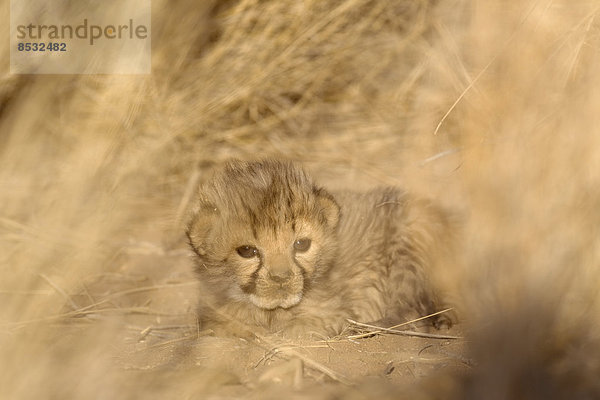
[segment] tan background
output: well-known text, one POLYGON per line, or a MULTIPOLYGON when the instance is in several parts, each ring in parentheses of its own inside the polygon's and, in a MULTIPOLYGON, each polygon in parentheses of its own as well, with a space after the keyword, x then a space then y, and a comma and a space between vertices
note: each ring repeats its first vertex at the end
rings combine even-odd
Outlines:
MULTIPOLYGON (((19 76, 9 74, 8 40, 0 42, 0 324, 1 393, 4 398, 213 398, 296 396, 416 397, 461 397, 466 391, 476 398, 510 398, 526 381, 548 386, 557 399, 568 390, 597 394, 599 306, 600 102, 598 1, 362 1, 154 1, 152 7, 152 74, 148 76, 19 76), (468 335, 469 341, 443 341, 383 336, 353 342, 343 337, 331 343, 254 343, 205 337, 196 329, 192 312, 197 298, 182 230, 182 219, 194 189, 210 169, 230 158, 279 157, 302 161, 325 186, 362 188, 379 184, 400 185, 454 208, 465 223, 463 261, 441 279, 462 307, 463 322, 453 333, 468 335), (472 373, 475 384, 459 378, 472 373), (523 376, 513 386, 511 374, 523 376)), ((8 22, 8 0, 3 0, 0 15, 8 22)), ((8 37, 8 23, 0 25, 1 36, 8 37)))

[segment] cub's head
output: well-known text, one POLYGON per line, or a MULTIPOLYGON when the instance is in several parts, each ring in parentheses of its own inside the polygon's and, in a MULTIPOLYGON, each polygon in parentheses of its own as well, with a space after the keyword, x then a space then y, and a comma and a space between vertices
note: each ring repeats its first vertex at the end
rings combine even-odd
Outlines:
POLYGON ((335 233, 340 213, 339 207, 331 195, 315 185, 302 169, 289 162, 271 161, 248 162, 232 161, 202 187, 186 232, 192 249, 197 257, 197 269, 203 281, 222 299, 250 303, 262 309, 289 308, 299 303, 314 281, 327 270, 335 255, 336 245, 335 233))

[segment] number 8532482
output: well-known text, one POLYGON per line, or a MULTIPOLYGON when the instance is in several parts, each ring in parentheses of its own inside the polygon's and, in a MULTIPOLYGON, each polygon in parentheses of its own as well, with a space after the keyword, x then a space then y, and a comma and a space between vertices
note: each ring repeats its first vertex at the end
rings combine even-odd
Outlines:
POLYGON ((18 51, 28 51, 26 52, 33 51, 67 51, 66 43, 55 43, 51 42, 45 43, 26 43, 20 42, 22 43, 18 43, 17 48, 18 51))

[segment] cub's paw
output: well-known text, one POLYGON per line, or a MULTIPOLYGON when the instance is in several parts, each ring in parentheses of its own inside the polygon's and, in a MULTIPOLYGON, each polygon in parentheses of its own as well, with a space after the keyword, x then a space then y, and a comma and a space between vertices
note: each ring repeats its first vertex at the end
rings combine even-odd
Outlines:
POLYGON ((288 325, 279 333, 284 337, 290 339, 324 340, 337 335, 342 331, 342 326, 338 324, 325 324, 299 321, 288 325))
POLYGON ((266 329, 256 326, 250 326, 242 322, 231 320, 233 321, 222 322, 210 324, 205 327, 212 332, 215 337, 233 337, 242 338, 250 341, 258 336, 269 334, 266 329))
POLYGON ((451 310, 444 313, 434 316, 432 320, 432 323, 435 328, 439 330, 443 328, 448 329, 452 328, 453 325, 456 324, 458 319, 456 313, 452 310, 451 310))

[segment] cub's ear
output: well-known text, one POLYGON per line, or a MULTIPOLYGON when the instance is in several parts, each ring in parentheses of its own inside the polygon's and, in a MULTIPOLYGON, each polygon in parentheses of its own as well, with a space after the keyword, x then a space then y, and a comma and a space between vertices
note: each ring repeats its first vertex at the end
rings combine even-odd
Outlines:
POLYGON ((196 255, 203 258, 207 253, 207 240, 212 230, 219 215, 219 211, 215 205, 209 202, 200 200, 197 206, 192 211, 189 216, 186 231, 186 235, 190 246, 196 255))
POLYGON ((333 196, 324 189, 315 187, 313 191, 317 198, 317 206, 319 209, 319 216, 322 218, 329 228, 334 229, 336 228, 339 221, 340 215, 340 208, 333 196))

